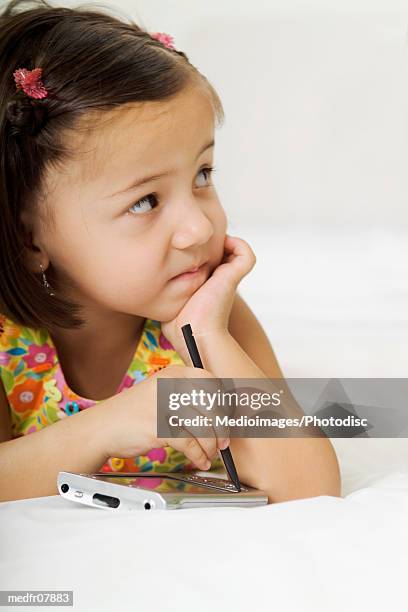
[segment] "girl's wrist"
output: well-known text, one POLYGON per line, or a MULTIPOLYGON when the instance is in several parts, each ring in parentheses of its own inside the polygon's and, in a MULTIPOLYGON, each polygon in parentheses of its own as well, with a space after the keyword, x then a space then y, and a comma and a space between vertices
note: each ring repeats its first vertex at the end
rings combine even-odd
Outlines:
MULTIPOLYGON (((199 328, 192 324, 192 332, 197 344, 201 342, 206 338, 213 340, 214 339, 223 337, 227 334, 229 334, 229 330, 226 328, 199 328)), ((173 347, 183 361, 186 366, 192 366, 192 363, 182 331, 180 326, 178 326, 177 339, 172 341, 173 347)))
MULTIPOLYGON (((205 364, 203 357, 203 351, 207 346, 211 346, 213 350, 215 350, 219 342, 224 342, 227 338, 231 337, 229 330, 226 328, 221 328, 208 330, 204 329, 196 332, 193 331, 193 337, 195 338, 198 349, 203 361, 204 368, 208 369, 212 369, 205 364)), ((183 359, 187 365, 193 366, 191 359, 188 352, 187 348, 186 346, 184 350, 185 359, 183 356, 183 359)))
POLYGON ((218 328, 214 329, 200 331, 196 331, 198 332, 193 331, 193 335, 194 337, 198 337, 217 334, 220 336, 222 336, 226 334, 229 334, 229 330, 226 328, 218 328))

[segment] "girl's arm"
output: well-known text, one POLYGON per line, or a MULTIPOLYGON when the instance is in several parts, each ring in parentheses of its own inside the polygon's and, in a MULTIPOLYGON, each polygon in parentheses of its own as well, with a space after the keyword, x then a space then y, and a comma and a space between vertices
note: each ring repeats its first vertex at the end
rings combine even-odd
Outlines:
POLYGON ((238 291, 236 291, 228 323, 228 330, 232 336, 246 353, 264 373, 268 378, 282 378, 284 377, 270 342, 263 328, 253 312, 241 296, 238 291))
POLYGON ((0 502, 6 501, 54 495, 58 494, 57 477, 59 471, 84 472, 97 472, 109 457, 103 450, 106 439, 106 422, 101 416, 101 404, 109 405, 111 398, 97 405, 97 409, 93 406, 59 421, 38 431, 0 444, 0 502))
MULTIPOLYGON (((269 502, 277 502, 323 495, 340 496, 341 492, 340 473, 336 455, 329 439, 316 437, 300 438, 231 438, 230 447, 239 476, 242 482, 265 491, 268 495, 269 502)), ((217 378, 268 378, 265 374, 241 347, 228 330, 215 330, 208 335, 194 335, 205 368, 211 371, 217 378)))

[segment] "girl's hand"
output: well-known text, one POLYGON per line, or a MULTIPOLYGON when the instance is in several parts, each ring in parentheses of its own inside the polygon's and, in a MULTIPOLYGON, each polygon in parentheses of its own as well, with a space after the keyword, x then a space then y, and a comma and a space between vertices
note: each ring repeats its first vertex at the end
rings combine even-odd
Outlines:
POLYGON ((225 238, 223 259, 207 280, 192 296, 174 319, 166 322, 162 322, 161 327, 163 333, 186 363, 190 363, 181 327, 189 322, 194 333, 201 333, 216 330, 228 330, 228 323, 238 284, 251 270, 256 262, 256 256, 247 242, 240 238, 231 236, 227 234, 225 238))
MULTIPOLYGON (((157 438, 157 378, 213 378, 213 374, 207 370, 184 366, 171 365, 131 387, 123 390, 118 394, 99 404, 98 411, 103 451, 107 459, 111 457, 126 458, 145 454, 153 448, 169 446, 180 451, 201 470, 208 470, 212 460, 219 449, 225 449, 230 443, 229 438, 218 436, 213 428, 214 437, 196 438, 186 426, 183 438, 157 438)), ((195 409, 195 413, 190 416, 196 416, 197 411, 205 416, 205 409, 199 410, 195 409)))

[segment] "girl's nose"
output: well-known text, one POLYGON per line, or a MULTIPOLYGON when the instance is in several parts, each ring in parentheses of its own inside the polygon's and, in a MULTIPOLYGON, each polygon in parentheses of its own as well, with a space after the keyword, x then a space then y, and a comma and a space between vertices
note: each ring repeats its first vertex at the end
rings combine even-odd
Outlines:
POLYGON ((184 249, 196 244, 204 244, 209 241, 214 232, 214 227, 212 222, 201 210, 197 203, 192 202, 188 202, 187 206, 183 207, 180 213, 174 221, 175 225, 172 240, 172 247, 179 249, 184 249))

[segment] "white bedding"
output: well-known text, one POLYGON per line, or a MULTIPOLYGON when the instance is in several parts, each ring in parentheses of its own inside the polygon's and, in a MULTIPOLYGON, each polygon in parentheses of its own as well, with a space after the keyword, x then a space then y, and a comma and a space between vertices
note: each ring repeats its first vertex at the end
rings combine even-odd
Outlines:
MULTIPOLYGON (((408 560, 408 441, 404 439, 334 439, 343 479, 342 499, 325 496, 249 509, 216 508, 122 514, 76 505, 57 496, 0 504, 0 580, 2 589, 74 589, 74 611, 192 610, 197 611, 267 609, 279 612, 406 610, 406 571, 408 560)), ((346 377, 351 376, 405 376, 408 292, 404 291, 407 246, 404 234, 327 234, 249 230, 247 236, 258 255, 256 276, 248 277, 241 291, 266 329, 286 376, 346 377)))
POLYGON ((408 470, 399 469, 342 498, 324 496, 248 509, 215 508, 116 514, 112 512, 78 505, 56 496, 0 504, 0 576, 3 589, 74 589, 74 611, 193 610, 197 611, 271 609, 282 611, 329 611, 406 610, 406 570, 408 559, 408 532, 406 528, 408 509, 408 470))

